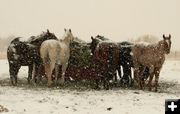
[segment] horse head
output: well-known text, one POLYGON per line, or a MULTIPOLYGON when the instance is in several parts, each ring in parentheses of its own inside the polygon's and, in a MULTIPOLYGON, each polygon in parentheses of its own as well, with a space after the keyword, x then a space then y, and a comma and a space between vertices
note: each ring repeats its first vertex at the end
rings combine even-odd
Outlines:
POLYGON ((94 39, 91 35, 91 38, 92 42, 90 44, 91 53, 94 54, 94 52, 97 46, 100 41, 101 40, 95 37, 94 39))
POLYGON ((102 41, 108 41, 110 39, 103 37, 105 36, 97 35, 96 38, 101 40, 102 41))
POLYGON ((61 41, 65 41, 64 42, 69 44, 73 42, 75 38, 74 37, 72 33, 71 29, 66 30, 68 29, 64 29, 65 32, 63 36, 63 40, 61 41))
POLYGON ((171 45, 171 35, 169 33, 169 36, 165 36, 163 33, 163 38, 164 50, 166 54, 169 54, 170 53, 171 45))

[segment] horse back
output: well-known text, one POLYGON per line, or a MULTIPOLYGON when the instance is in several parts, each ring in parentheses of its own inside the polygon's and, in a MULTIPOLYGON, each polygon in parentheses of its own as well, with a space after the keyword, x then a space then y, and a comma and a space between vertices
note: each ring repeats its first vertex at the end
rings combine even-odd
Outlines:
POLYGON ((99 43, 95 51, 95 56, 97 60, 98 58, 98 60, 106 62, 109 58, 109 56, 112 56, 114 63, 116 60, 116 63, 119 59, 119 49, 120 47, 115 43, 105 42, 101 42, 103 43, 99 43))
POLYGON ((17 63, 22 65, 25 66, 33 63, 34 60, 38 58, 38 54, 36 46, 30 44, 26 42, 20 41, 19 38, 21 37, 18 37, 11 41, 10 45, 8 46, 7 53, 7 57, 9 62, 11 61, 15 63, 13 64, 17 63))
POLYGON ((133 58, 135 61, 135 63, 137 63, 147 66, 153 65, 155 66, 159 66, 159 62, 161 64, 163 64, 165 59, 165 55, 160 53, 158 48, 154 45, 146 45, 148 46, 142 45, 135 45, 133 48, 133 58))

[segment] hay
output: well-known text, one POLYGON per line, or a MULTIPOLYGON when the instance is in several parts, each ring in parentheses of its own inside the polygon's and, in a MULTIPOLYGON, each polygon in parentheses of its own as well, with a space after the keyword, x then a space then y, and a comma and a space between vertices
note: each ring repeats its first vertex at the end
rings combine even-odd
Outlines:
POLYGON ((86 42, 77 38, 76 39, 71 45, 70 44, 71 50, 70 54, 71 53, 68 66, 66 73, 66 77, 70 77, 76 80, 89 79, 93 79, 98 78, 97 75, 96 71, 95 70, 95 65, 93 59, 93 55, 91 54, 90 45, 86 42))

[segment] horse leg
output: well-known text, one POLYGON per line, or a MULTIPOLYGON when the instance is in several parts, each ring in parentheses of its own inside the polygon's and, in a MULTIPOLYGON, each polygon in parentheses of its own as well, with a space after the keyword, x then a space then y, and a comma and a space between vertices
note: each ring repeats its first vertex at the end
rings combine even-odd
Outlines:
MULTIPOLYGON (((118 64, 117 69, 119 77, 120 79, 121 77, 121 66, 119 65, 118 64)), ((117 77, 116 78, 117 80, 117 77)))
POLYGON ((127 85, 125 86, 130 87, 132 83, 131 76, 131 66, 127 64, 128 65, 123 65, 123 75, 124 73, 122 81, 124 85, 127 85), (124 82, 125 82, 125 83, 124 84, 124 82))
POLYGON ((142 85, 141 84, 141 76, 139 76, 139 67, 135 67, 134 70, 134 79, 137 83, 140 89, 141 89, 142 85))
POLYGON ((96 84, 95 89, 100 89, 99 84, 100 80, 98 79, 95 80, 96 84))
POLYGON ((9 70, 11 82, 12 85, 15 85, 15 80, 14 82, 15 78, 15 69, 16 69, 15 65, 11 64, 9 64, 9 70))
POLYGON ((108 90, 109 90, 110 86, 110 81, 109 83, 111 74, 109 70, 108 69, 105 75, 104 73, 105 78, 104 79, 104 84, 105 82, 104 86, 105 84, 105 89, 108 90))
POLYGON ((131 70, 131 66, 128 66, 127 76, 128 74, 127 79, 128 77, 127 82, 127 86, 130 87, 131 87, 133 82, 132 81, 131 70))
POLYGON ((149 91, 153 90, 152 89, 152 81, 154 76, 155 75, 151 73, 150 76, 148 84, 149 87, 149 91))
POLYGON ((65 74, 68 64, 66 63, 62 65, 62 75, 60 79, 60 85, 62 85, 63 87, 65 79, 65 74))
POLYGON ((139 74, 140 80, 141 86, 142 84, 142 89, 144 89, 145 83, 144 77, 143 73, 144 73, 146 67, 142 66, 140 66, 140 67, 139 71, 140 70, 139 74))
POLYGON ((49 62, 45 64, 45 71, 48 81, 48 86, 49 88, 52 84, 52 71, 54 67, 51 66, 53 66, 51 62, 50 64, 49 62))
POLYGON ((14 87, 17 83, 17 75, 20 68, 20 66, 11 64, 8 66, 10 67, 9 69, 10 75, 11 83, 14 87))
POLYGON ((40 63, 39 67, 37 68, 38 72, 37 82, 43 83, 42 80, 43 77, 45 77, 45 68, 43 63, 40 63))
POLYGON ((154 75, 154 67, 149 67, 149 73, 150 73, 148 85, 149 87, 149 91, 153 90, 152 89, 152 82, 154 75))
POLYGON ((109 83, 107 78, 105 76, 104 79, 104 88, 107 90, 109 90, 109 83))
POLYGON ((155 69, 155 92, 157 92, 158 84, 160 71, 159 69, 155 69))
POLYGON ((32 77, 35 83, 38 84, 39 84, 39 82, 41 81, 41 77, 42 73, 41 75, 42 69, 42 65, 40 64, 36 64, 36 62, 33 66, 33 77, 32 77))
POLYGON ((59 80, 61 73, 62 75, 61 70, 62 70, 61 65, 57 64, 55 66, 55 82, 57 86, 59 84, 58 80, 59 80))
POLYGON ((28 83, 29 85, 32 78, 33 65, 29 65, 28 68, 29 69, 28 72, 28 83))
POLYGON ((117 87, 118 82, 117 78, 117 74, 115 69, 114 73, 115 81, 115 87, 117 87))
POLYGON ((130 86, 131 88, 134 82, 133 78, 132 77, 132 67, 130 67, 130 78, 129 76, 130 80, 130 86))

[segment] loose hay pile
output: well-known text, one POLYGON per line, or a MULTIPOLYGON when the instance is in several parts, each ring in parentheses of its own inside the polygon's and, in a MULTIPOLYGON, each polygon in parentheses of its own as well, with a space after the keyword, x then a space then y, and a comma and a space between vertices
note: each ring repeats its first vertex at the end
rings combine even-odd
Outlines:
POLYGON ((93 55, 91 54, 90 45, 88 43, 77 38, 76 39, 70 46, 71 48, 71 55, 69 60, 69 64, 66 72, 66 77, 70 77, 74 79, 74 80, 91 79, 89 80, 93 79, 98 78, 95 70, 95 65, 93 59, 93 55))

